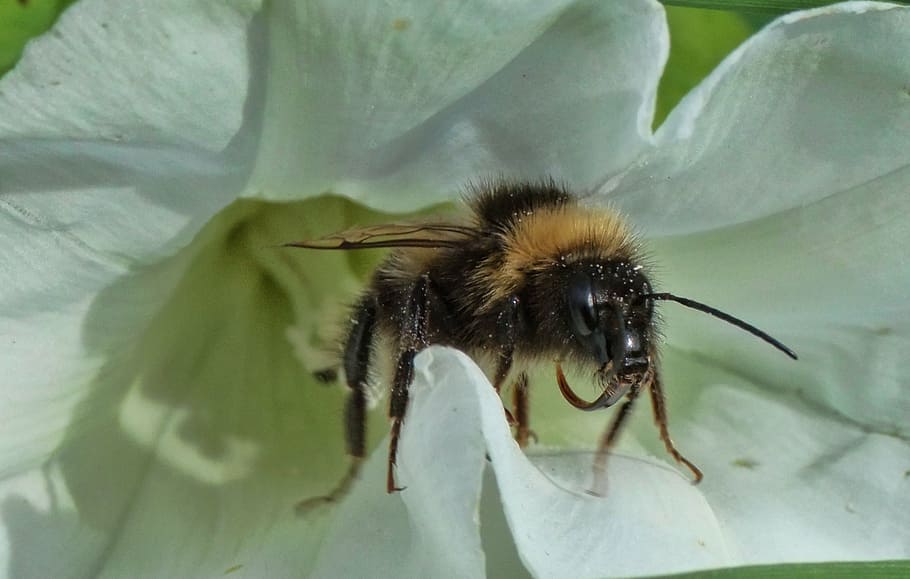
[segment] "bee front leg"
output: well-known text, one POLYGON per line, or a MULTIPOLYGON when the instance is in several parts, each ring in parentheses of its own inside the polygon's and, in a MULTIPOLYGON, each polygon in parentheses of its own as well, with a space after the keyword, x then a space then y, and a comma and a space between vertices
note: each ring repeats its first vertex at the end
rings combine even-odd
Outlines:
POLYGON ((606 464, 610 452, 615 445, 624 424, 630 414, 641 388, 640 384, 634 384, 630 389, 623 404, 618 409, 602 439, 595 458, 593 467, 594 475, 594 486, 588 493, 602 497, 606 492, 606 464))
POLYGON ((431 292, 428 275, 422 275, 412 286, 406 309, 406 314, 401 327, 400 352, 395 371, 390 398, 389 415, 392 420, 387 475, 387 492, 391 493, 404 489, 396 485, 394 475, 400 434, 407 407, 410 386, 414 375, 414 359, 417 353, 428 346, 429 305, 431 292))
POLYGON ((668 421, 664 397, 661 382, 655 368, 649 386, 654 417, 660 433, 660 437, 663 442, 668 453, 679 463, 687 467, 693 474, 693 484, 698 484, 703 478, 703 474, 700 469, 682 455, 676 448, 670 436, 668 426, 668 421))

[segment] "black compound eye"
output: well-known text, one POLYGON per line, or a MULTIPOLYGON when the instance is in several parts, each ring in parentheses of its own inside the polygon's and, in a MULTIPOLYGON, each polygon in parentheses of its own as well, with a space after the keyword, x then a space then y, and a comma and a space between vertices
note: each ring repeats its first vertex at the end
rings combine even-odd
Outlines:
POLYGON ((589 336, 597 327, 597 318, 595 310, 593 290, 590 278, 586 275, 579 273, 570 279, 567 290, 568 306, 574 329, 580 336, 589 336))

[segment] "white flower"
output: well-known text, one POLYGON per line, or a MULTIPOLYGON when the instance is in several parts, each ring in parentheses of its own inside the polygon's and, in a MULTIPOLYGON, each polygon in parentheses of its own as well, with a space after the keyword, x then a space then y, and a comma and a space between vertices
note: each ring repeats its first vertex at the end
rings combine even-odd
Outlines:
MULTIPOLYGON (((52 32, 32 43, 17 68, 0 80, 0 319, 0 394, 0 554, 8 577, 120 577, 301 576, 508 576, 526 569, 541 577, 655 573, 740 564, 910 557, 910 387, 908 383, 910 192, 910 10, 855 2, 785 17, 754 36, 681 103, 655 135, 650 131, 655 91, 669 45, 661 7, 654 2, 318 2, 83 1, 65 13, 52 32), (660 267, 661 286, 722 308, 766 328, 801 353, 798 364, 715 319, 666 306, 665 372, 674 440, 707 474, 698 488, 676 472, 661 450, 645 407, 612 462, 609 497, 584 497, 591 456, 564 452, 527 458, 515 448, 490 385, 464 355, 437 347, 421 355, 399 461, 404 493, 386 496, 382 479, 386 451, 381 444, 349 498, 336 509, 302 519, 293 514, 294 501, 327 490, 344 469, 340 419, 343 390, 315 386, 291 346, 309 355, 326 320, 337 317, 375 256, 290 253, 272 246, 373 217, 342 198, 277 205, 238 197, 292 201, 332 192, 386 211, 412 210, 455 198, 471 178, 499 174, 532 179, 546 173, 580 188, 596 186, 642 230, 660 267)), ((535 381, 532 424, 544 444, 591 449, 610 413, 583 415, 565 407, 551 383, 535 381)), ((385 434, 383 412, 377 412, 370 431, 385 434)))

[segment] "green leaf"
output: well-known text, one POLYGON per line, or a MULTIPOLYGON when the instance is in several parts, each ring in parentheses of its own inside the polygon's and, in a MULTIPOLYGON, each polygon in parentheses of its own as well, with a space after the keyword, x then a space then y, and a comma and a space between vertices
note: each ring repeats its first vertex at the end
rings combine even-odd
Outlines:
MULTIPOLYGON (((830 0, 660 0, 664 5, 727 11, 773 14, 781 14, 793 11, 815 8, 838 3, 830 0)), ((891 3, 902 4, 908 4, 908 1, 896 0, 891 3)))
POLYGON ((55 20, 61 11, 75 0, 8 0, 0 3, 0 76, 9 70, 18 61, 24 46, 29 39, 47 30, 55 20))
POLYGON ((790 579, 813 578, 851 578, 855 577, 874 578, 904 578, 910 576, 910 561, 875 561, 873 562, 848 562, 752 566, 663 576, 676 578, 723 579, 731 578, 740 579, 760 578, 765 579, 785 578, 790 579))
POLYGON ((659 126, 679 100, 712 71, 724 57, 749 37, 753 30, 743 17, 735 13, 672 7, 668 6, 666 10, 671 39, 670 55, 659 87, 657 105, 653 127, 659 126))

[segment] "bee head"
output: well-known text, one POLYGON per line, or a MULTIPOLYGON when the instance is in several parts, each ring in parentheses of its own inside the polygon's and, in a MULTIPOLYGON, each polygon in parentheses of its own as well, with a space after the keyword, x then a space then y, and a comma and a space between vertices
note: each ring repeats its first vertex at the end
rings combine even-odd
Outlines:
POLYGON ((653 308, 650 301, 640 298, 651 292, 651 287, 641 268, 624 261, 612 263, 579 264, 569 272, 565 285, 564 306, 567 311, 572 334, 588 358, 596 362, 603 376, 609 367, 609 375, 621 378, 642 374, 648 369, 650 348, 653 308))

